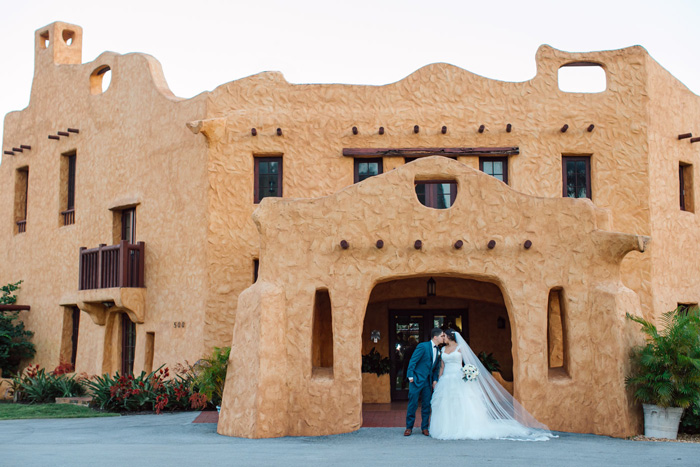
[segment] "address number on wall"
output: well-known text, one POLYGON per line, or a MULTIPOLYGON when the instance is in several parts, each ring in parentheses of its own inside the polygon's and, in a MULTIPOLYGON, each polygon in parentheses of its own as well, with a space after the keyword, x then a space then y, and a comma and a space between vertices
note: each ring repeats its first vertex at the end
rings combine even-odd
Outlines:
POLYGON ((173 323, 175 325, 172 327, 177 328, 184 328, 185 326, 185 322, 183 321, 177 321, 173 323))

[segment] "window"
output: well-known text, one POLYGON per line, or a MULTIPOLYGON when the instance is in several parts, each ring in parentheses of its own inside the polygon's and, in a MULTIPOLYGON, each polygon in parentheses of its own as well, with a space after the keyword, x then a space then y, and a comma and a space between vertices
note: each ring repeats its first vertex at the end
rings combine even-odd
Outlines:
POLYGON ((136 244, 135 229, 135 208, 129 208, 121 211, 121 240, 125 240, 132 244, 136 244))
POLYGON ((282 197, 282 157, 255 157, 255 162, 254 175, 255 179, 254 198, 254 202, 259 203, 264 197, 282 197))
POLYGON ((452 206, 455 201, 457 193, 457 182, 448 180, 444 181, 415 181, 415 188, 418 199, 424 206, 437 209, 446 209, 452 206))
POLYGON ((259 270, 259 259, 254 259, 253 262, 253 283, 257 282, 259 270))
POLYGON ((128 375, 133 374, 135 351, 135 346, 136 334, 135 323, 131 321, 126 313, 122 313, 122 344, 121 367, 121 375, 128 375))
POLYGON ((28 199, 28 167, 23 167, 18 169, 17 168, 15 184, 15 201, 14 205, 15 209, 15 221, 16 225, 15 230, 16 234, 26 232, 26 226, 28 199))
POLYGON ((75 223, 75 213, 74 209, 75 199, 76 154, 76 151, 63 154, 61 158, 61 188, 60 193, 61 203, 64 209, 60 214, 61 225, 71 225, 75 223))
POLYGON ((479 167, 481 171, 508 184, 508 157, 479 157, 479 167))
POLYGON ((590 156, 562 156, 562 162, 563 184, 563 196, 574 198, 591 198, 590 156))
POLYGON ((684 211, 694 212, 694 198, 692 165, 690 164, 680 163, 679 168, 679 180, 680 202, 680 209, 684 211))
POLYGON ((380 158, 374 158, 370 159, 354 159, 354 184, 376 175, 383 173, 383 160, 380 158))

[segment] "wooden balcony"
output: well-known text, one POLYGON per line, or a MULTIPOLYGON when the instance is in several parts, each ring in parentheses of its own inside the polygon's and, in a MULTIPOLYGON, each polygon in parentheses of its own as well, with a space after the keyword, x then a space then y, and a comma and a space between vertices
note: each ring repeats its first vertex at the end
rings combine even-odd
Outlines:
POLYGON ((132 287, 137 288, 143 288, 145 283, 144 279, 145 245, 143 241, 133 245, 124 240, 118 244, 108 246, 104 244, 92 249, 80 248, 79 271, 79 290, 132 287))

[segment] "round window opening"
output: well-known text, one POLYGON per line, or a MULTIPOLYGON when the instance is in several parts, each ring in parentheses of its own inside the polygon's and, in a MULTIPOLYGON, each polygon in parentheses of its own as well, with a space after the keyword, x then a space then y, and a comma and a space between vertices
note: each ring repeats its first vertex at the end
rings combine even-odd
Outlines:
POLYGON ((90 86, 91 94, 95 95, 104 93, 109 87, 111 83, 111 70, 109 66, 105 65, 101 66, 94 70, 90 77, 90 86))
POLYGON ((427 207, 437 209, 448 209, 454 204, 457 194, 457 184, 456 180, 415 180, 415 188, 416 194, 420 203, 427 207))

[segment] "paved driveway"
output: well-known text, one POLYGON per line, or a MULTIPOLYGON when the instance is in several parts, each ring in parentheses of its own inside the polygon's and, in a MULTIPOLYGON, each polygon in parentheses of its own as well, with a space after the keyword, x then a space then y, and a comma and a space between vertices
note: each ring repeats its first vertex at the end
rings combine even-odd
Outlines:
POLYGON ((192 424, 197 412, 175 414, 127 416, 110 418, 0 421, 0 466, 141 466, 207 466, 212 465, 258 466, 373 466, 439 465, 443 467, 471 465, 505 466, 516 465, 539 466, 696 466, 700 465, 700 444, 636 442, 598 436, 562 433, 559 438, 546 442, 486 441, 439 441, 424 437, 416 429, 411 437, 403 437, 401 428, 363 428, 357 432, 336 436, 251 440, 226 437, 216 434, 214 424, 192 424))

